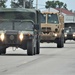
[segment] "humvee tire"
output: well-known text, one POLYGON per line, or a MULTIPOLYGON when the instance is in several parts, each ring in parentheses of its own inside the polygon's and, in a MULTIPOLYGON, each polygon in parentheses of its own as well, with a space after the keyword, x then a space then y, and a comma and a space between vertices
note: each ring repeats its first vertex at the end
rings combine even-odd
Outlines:
POLYGON ((62 36, 60 39, 59 37, 57 44, 57 48, 63 48, 64 46, 64 38, 62 36))
POLYGON ((65 38, 64 40, 64 44, 66 42, 65 38))
POLYGON ((41 41, 37 40, 36 45, 36 54, 39 54, 40 52, 40 42, 41 41))
POLYGON ((27 45, 27 55, 35 55, 35 52, 34 49, 35 51, 34 46, 33 40, 28 40, 27 45))
POLYGON ((7 53, 6 52, 6 48, 0 48, 0 55, 3 54, 7 53))

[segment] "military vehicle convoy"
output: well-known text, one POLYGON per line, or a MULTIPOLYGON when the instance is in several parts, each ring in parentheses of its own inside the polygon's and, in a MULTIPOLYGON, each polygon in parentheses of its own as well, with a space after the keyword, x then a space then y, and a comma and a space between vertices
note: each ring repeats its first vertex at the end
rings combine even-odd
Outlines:
POLYGON ((42 12, 41 15, 41 37, 40 41, 41 43, 45 42, 49 43, 52 42, 57 43, 57 47, 60 48, 64 47, 64 18, 62 14, 58 13, 55 13, 51 12, 53 13, 49 12, 42 12))
POLYGON ((40 33, 40 11, 38 10, 33 9, 17 8, 1 8, 0 11, 0 54, 5 54, 6 52, 6 48, 10 47, 14 47, 18 48, 18 47, 23 49, 26 50, 27 48, 27 55, 32 55, 39 54, 40 52, 40 47, 39 49, 40 45, 40 35, 39 37, 40 33))

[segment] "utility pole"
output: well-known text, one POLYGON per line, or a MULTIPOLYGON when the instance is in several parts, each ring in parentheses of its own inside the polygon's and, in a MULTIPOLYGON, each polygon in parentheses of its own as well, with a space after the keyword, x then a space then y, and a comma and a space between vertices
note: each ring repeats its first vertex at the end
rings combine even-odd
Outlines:
POLYGON ((23 6, 25 9, 25 6, 26 0, 23 0, 23 6))
POLYGON ((38 0, 36 0, 36 9, 38 9, 38 0))

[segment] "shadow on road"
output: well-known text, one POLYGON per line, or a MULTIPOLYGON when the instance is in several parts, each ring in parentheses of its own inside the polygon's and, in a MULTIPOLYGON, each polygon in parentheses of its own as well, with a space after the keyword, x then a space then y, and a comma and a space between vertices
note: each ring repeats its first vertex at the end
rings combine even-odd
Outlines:
POLYGON ((75 41, 71 40, 72 41, 68 40, 63 44, 75 44, 75 41))
POLYGON ((0 56, 29 56, 26 54, 3 54, 1 55, 0 56))
POLYGON ((39 47, 42 48, 58 48, 56 47, 39 47))
POLYGON ((75 42, 65 42, 67 43, 63 43, 66 44, 75 44, 75 42))

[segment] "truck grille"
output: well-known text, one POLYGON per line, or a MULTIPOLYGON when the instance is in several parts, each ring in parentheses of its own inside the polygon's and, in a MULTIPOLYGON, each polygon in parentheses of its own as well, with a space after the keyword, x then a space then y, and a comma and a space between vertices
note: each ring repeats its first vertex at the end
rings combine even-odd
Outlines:
POLYGON ((9 44, 16 44, 17 42, 17 35, 11 34, 7 34, 6 37, 6 42, 9 44))
POLYGON ((49 27, 42 27, 42 32, 50 32, 51 30, 51 28, 49 27))
POLYGON ((72 34, 68 34, 67 37, 69 39, 73 39, 73 35, 72 34))

